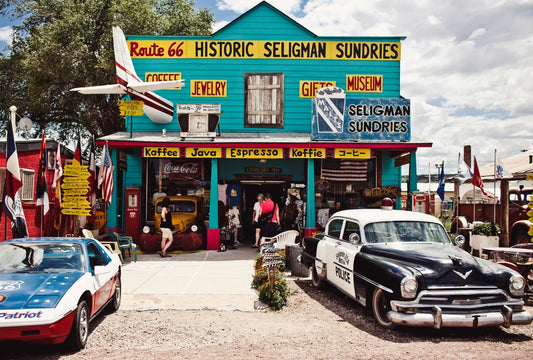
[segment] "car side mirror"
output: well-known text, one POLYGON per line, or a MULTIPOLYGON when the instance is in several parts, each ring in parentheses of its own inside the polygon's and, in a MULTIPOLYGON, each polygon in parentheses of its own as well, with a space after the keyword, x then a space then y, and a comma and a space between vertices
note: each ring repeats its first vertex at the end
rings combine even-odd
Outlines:
POLYGON ((465 244, 465 237, 462 235, 457 235, 455 239, 455 245, 460 248, 463 248, 465 244))
POLYGON ((355 245, 356 245, 360 244, 361 240, 359 234, 355 233, 353 233, 349 235, 349 240, 350 244, 355 245))

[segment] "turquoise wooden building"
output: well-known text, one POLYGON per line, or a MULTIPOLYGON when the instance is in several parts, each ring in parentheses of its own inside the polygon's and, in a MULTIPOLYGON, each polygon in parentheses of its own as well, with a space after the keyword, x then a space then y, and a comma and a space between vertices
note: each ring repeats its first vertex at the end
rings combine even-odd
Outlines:
POLYGON ((154 220, 154 199, 161 195, 193 195, 202 197, 208 213, 205 247, 217 249, 224 219, 221 213, 225 207, 235 205, 240 209, 243 240, 252 240, 251 213, 257 194, 269 192, 282 208, 292 193, 304 202, 305 215, 300 225, 309 235, 325 222, 324 213, 337 201, 347 208, 377 206, 384 196, 392 197, 400 207, 401 166, 409 166, 409 192, 416 191, 416 150, 432 144, 411 140, 410 101, 401 96, 400 67, 402 37, 323 37, 315 35, 266 2, 262 2, 214 34, 203 37, 171 37, 126 35, 136 73, 144 82, 184 78, 184 86, 178 89, 160 90, 157 94, 172 102, 174 111, 171 123, 156 123, 146 115, 126 117, 127 132, 113 134, 99 139, 99 144, 109 143, 115 168, 115 188, 113 201, 108 210, 107 227, 124 229, 137 239, 143 227, 152 225, 154 220))

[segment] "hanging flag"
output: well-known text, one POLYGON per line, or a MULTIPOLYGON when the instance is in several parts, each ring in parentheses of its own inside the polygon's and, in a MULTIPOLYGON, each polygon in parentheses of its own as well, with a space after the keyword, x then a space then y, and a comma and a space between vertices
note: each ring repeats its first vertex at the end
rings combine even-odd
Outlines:
POLYGON ((96 188, 95 184, 96 178, 96 174, 95 151, 95 140, 93 134, 91 142, 90 156, 89 165, 89 173, 90 175, 88 180, 90 189, 89 192, 89 199, 93 213, 94 215, 94 207, 96 203, 96 188))
POLYGON ((77 145, 75 149, 74 158, 74 160, 77 160, 80 165, 81 163, 81 134, 79 131, 78 136, 78 138, 77 145))
POLYGON ((476 158, 474 156, 474 174, 472 180, 473 185, 477 187, 481 190, 483 194, 492 199, 496 198, 495 197, 494 195, 488 192, 484 189, 484 186, 481 178, 479 169, 478 167, 476 158))
POLYGON ((458 163, 458 173, 456 177, 457 181, 458 179, 458 184, 460 185, 465 181, 469 179, 473 176, 472 172, 470 168, 461 158, 461 154, 459 152, 458 163))
POLYGON ((14 121, 10 119, 10 123, 7 127, 7 141, 6 164, 6 175, 2 203, 2 211, 11 219, 11 223, 13 236, 15 238, 28 236, 28 231, 21 201, 18 191, 22 185, 22 181, 20 173, 20 169, 14 136, 14 121))
POLYGON ((512 174, 506 170, 503 166, 495 150, 495 177, 499 179, 503 178, 507 178, 512 177, 512 174))
POLYGON ((103 148, 102 159, 101 164, 98 176, 98 188, 102 188, 102 198, 109 204, 111 204, 113 189, 113 167, 109 153, 109 149, 107 143, 103 148))
POLYGON ((436 191, 442 201, 444 201, 445 186, 444 173, 444 162, 442 162, 441 172, 440 174, 438 186, 437 191, 436 191))
POLYGON ((338 159, 332 158, 327 158, 322 160, 321 175, 321 180, 338 181, 367 181, 367 160, 338 159))
POLYGON ((52 188, 56 190, 55 194, 55 198, 59 201, 59 206, 61 203, 61 186, 60 182, 63 175, 63 170, 61 160, 60 149, 60 145, 58 142, 55 157, 55 166, 54 177, 52 185, 52 188))
POLYGON ((36 197, 37 199, 36 206, 42 206, 42 212, 43 216, 47 214, 50 208, 49 203, 49 199, 47 190, 46 171, 48 167, 45 133, 43 130, 43 132, 41 144, 39 166, 37 181, 36 197))

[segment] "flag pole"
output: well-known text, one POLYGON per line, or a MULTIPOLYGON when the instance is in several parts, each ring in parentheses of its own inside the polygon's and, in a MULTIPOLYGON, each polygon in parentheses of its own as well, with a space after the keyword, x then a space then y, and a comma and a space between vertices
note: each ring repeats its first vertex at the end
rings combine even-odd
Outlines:
MULTIPOLYGON (((495 198, 494 197, 493 212, 493 220, 495 224, 496 222, 496 201, 497 203, 496 194, 496 182, 497 166, 496 161, 497 153, 497 149, 494 149, 494 166, 493 164, 494 172, 494 178, 493 191, 495 198)), ((500 196, 501 198, 501 193, 500 196)))

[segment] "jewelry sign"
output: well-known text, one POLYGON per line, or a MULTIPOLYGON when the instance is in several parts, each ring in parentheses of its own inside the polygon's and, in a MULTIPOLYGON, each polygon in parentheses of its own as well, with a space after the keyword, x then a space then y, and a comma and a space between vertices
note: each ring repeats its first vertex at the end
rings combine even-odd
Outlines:
POLYGON ((344 90, 332 86, 318 90, 313 102, 312 127, 312 140, 347 140, 410 141, 410 100, 402 98, 346 99, 344 90))

